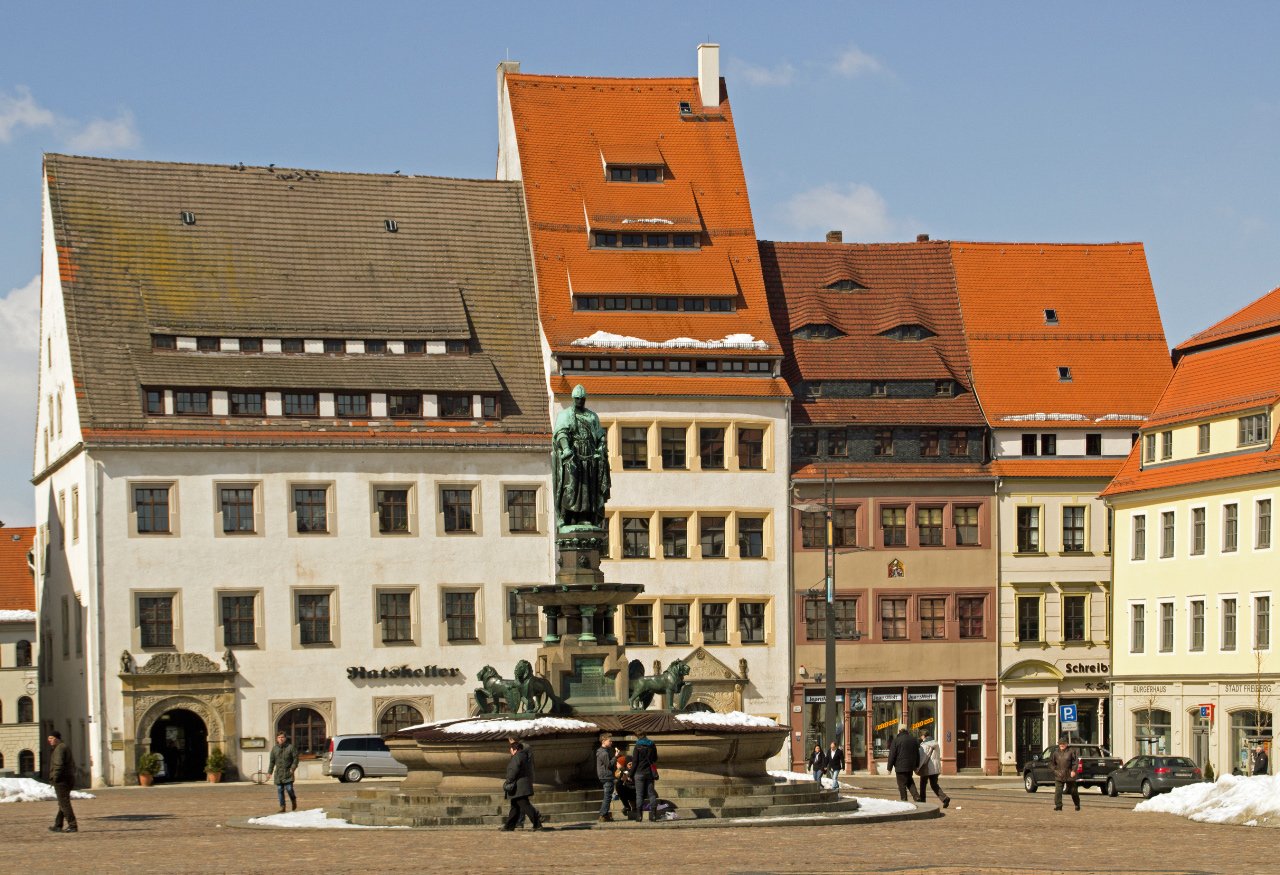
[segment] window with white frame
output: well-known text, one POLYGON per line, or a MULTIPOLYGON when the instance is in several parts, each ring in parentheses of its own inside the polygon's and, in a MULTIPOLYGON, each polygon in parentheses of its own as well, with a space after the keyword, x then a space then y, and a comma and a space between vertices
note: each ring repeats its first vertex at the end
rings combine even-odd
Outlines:
POLYGON ((1240 417, 1238 421, 1238 446, 1244 446, 1262 443, 1269 439, 1269 411, 1256 414, 1240 417))
POLYGON ((1271 602, 1271 596, 1255 596, 1253 600, 1254 606, 1254 649, 1262 651, 1270 650, 1271 602))
POLYGON ((1237 630, 1238 626, 1237 609, 1237 598, 1231 597, 1221 599, 1220 613, 1221 625, 1220 634, 1221 650, 1226 651, 1235 651, 1237 644, 1237 630))
POLYGON ((1271 545, 1272 511, 1272 499, 1257 499, 1255 507, 1255 549, 1262 550, 1269 549, 1271 545))
POLYGON ((1191 512, 1191 528, 1190 555, 1204 555, 1205 549, 1206 513, 1205 508, 1193 508, 1191 512))
POLYGON ((1132 519, 1132 560, 1137 561, 1145 560, 1146 550, 1146 520, 1145 515, 1135 515, 1132 519))
POLYGON ((1193 652, 1200 652, 1204 650, 1205 627, 1205 600, 1201 599, 1192 599, 1189 603, 1189 650, 1193 652))
POLYGON ((1223 525, 1222 552, 1235 552, 1238 547, 1238 504, 1232 503, 1223 506, 1223 525))
POLYGON ((1174 555, 1175 539, 1175 513, 1171 511, 1161 512, 1161 537, 1160 558, 1170 558, 1174 555))
POLYGON ((1159 639, 1159 652, 1164 653, 1171 653, 1174 648, 1174 602, 1161 602, 1159 606, 1159 618, 1160 622, 1159 639))
POLYGON ((1082 506, 1063 506, 1062 511, 1062 552, 1085 552, 1085 514, 1086 508, 1082 506))
POLYGON ((1130 617, 1130 653, 1143 653, 1145 649, 1145 605, 1140 603, 1131 604, 1130 617))

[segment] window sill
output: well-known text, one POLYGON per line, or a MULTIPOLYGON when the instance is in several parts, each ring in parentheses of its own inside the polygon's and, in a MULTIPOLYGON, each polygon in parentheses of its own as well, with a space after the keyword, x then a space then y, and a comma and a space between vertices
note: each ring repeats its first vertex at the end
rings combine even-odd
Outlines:
POLYGON ((447 643, 453 645, 473 645, 481 643, 478 638, 459 638, 457 639, 447 639, 447 643))
POLYGON ((1030 557, 1048 557, 1047 553, 1042 551, 1034 552, 1019 551, 1014 553, 1015 558, 1030 557))
POLYGON ((1060 551, 1057 555, 1061 557, 1092 557, 1096 555, 1093 551, 1060 551))

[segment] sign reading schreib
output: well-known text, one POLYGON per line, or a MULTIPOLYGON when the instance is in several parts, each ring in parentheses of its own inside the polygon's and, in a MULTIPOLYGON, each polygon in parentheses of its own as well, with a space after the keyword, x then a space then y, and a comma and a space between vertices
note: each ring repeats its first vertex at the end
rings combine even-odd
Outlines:
POLYGON ((433 665, 414 668, 404 665, 395 667, 377 669, 357 666, 351 666, 346 669, 349 680, 366 679, 376 680, 387 679, 438 678, 455 677, 460 673, 461 669, 454 667, 441 667, 433 665))
POLYGON ((1076 662, 1063 664, 1063 672, 1069 674, 1102 674, 1104 675, 1109 673, 1109 666, 1106 662, 1085 663, 1076 662))

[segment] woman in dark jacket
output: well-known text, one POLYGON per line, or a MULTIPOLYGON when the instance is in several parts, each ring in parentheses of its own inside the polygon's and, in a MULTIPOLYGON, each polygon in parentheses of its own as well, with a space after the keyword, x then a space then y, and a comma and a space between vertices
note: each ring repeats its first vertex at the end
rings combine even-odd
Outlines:
POLYGON ((510 800, 510 806, 507 818, 501 829, 505 831, 513 831, 522 814, 529 820, 535 832, 543 829, 540 813, 532 806, 530 799, 533 794, 534 769, 532 752, 525 749, 519 741, 513 738, 508 740, 511 757, 506 772, 503 791, 510 800))
POLYGON ((823 752, 820 744, 815 744, 808 764, 815 782, 821 784, 821 780, 822 774, 826 767, 827 758, 825 753, 823 752))

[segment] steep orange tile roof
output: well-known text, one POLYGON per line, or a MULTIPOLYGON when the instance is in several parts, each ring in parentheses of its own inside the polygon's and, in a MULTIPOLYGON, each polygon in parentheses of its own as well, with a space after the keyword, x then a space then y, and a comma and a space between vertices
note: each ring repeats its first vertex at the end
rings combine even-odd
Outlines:
POLYGON ((34 611, 36 606, 34 577, 28 565, 27 556, 33 545, 35 531, 34 527, 0 529, 0 610, 19 610, 34 611))
POLYGON ((1163 488, 1216 481, 1256 474, 1280 474, 1280 440, 1273 440, 1272 444, 1257 451, 1228 456, 1206 457, 1142 468, 1139 451, 1136 447, 1116 477, 1100 495, 1104 497, 1114 496, 1163 488))
POLYGON ((997 428, 1010 418, 1038 413, 1065 414, 1089 421, 1090 428, 1132 428, 1134 421, 1107 417, 1149 414, 1170 376, 1171 364, 1142 243, 1080 244, 954 242, 949 244, 977 394, 990 423, 997 428), (1058 367, 1070 367, 1071 381, 1059 380, 1058 367), (1056 310, 1057 324, 1046 324, 1045 309, 1056 310))
POLYGON ((761 377, 638 376, 603 376, 570 374, 551 376, 551 389, 554 395, 569 395, 576 385, 582 384, 589 395, 618 396, 728 397, 787 398, 791 393, 785 382, 779 378, 761 377))
POLYGON ((995 474, 1001 477, 1034 478, 1038 477, 1108 479, 1114 477, 1126 460, 1118 458, 1064 458, 1038 457, 1034 459, 1002 459, 994 461, 991 468, 995 474))
POLYGON ((792 478, 798 480, 822 480, 824 476, 838 480, 968 480, 993 480, 994 476, 988 466, 977 463, 954 463, 944 462, 925 464, 884 462, 835 464, 823 462, 805 465, 793 470, 792 478))
MULTIPOLYGON (((720 107, 681 116, 681 101, 701 107, 696 78, 629 79, 546 76, 508 72, 505 79, 518 147, 538 281, 541 322, 553 354, 580 353, 571 343, 601 330, 658 343, 682 336, 701 341, 719 340, 731 334, 749 334, 768 345, 763 355, 781 355, 767 309, 751 210, 730 106, 722 82, 720 107), (573 310, 572 293, 734 296, 738 309, 732 313, 586 312, 573 310), (590 248, 588 236, 591 223, 652 233, 693 226, 700 228, 701 249, 657 252, 590 248), (665 178, 661 183, 616 183, 607 181, 604 169, 606 162, 662 164, 665 178)), ((648 390, 666 395, 659 385, 648 390)))
POLYGON ((814 243, 781 243, 762 241, 759 246, 769 305, 785 356, 783 370, 796 396, 793 413, 796 423, 848 422, 955 425, 983 424, 983 418, 969 384, 969 364, 946 244, 937 242, 874 244, 814 243), (805 398, 804 382, 929 381, 954 379, 961 387, 956 396, 915 398, 835 397, 805 398), (902 341, 883 336, 883 332, 902 325, 922 325, 936 335, 919 341, 902 341), (792 332, 814 324, 834 326, 843 336, 824 339, 797 338, 792 332), (850 292, 827 288, 838 280, 851 280, 859 286, 850 292))
POLYGON ((1194 335, 1176 347, 1174 351, 1175 362, 1189 351, 1210 345, 1223 343, 1264 332, 1280 327, 1280 286, 1262 297, 1210 327, 1194 335))

